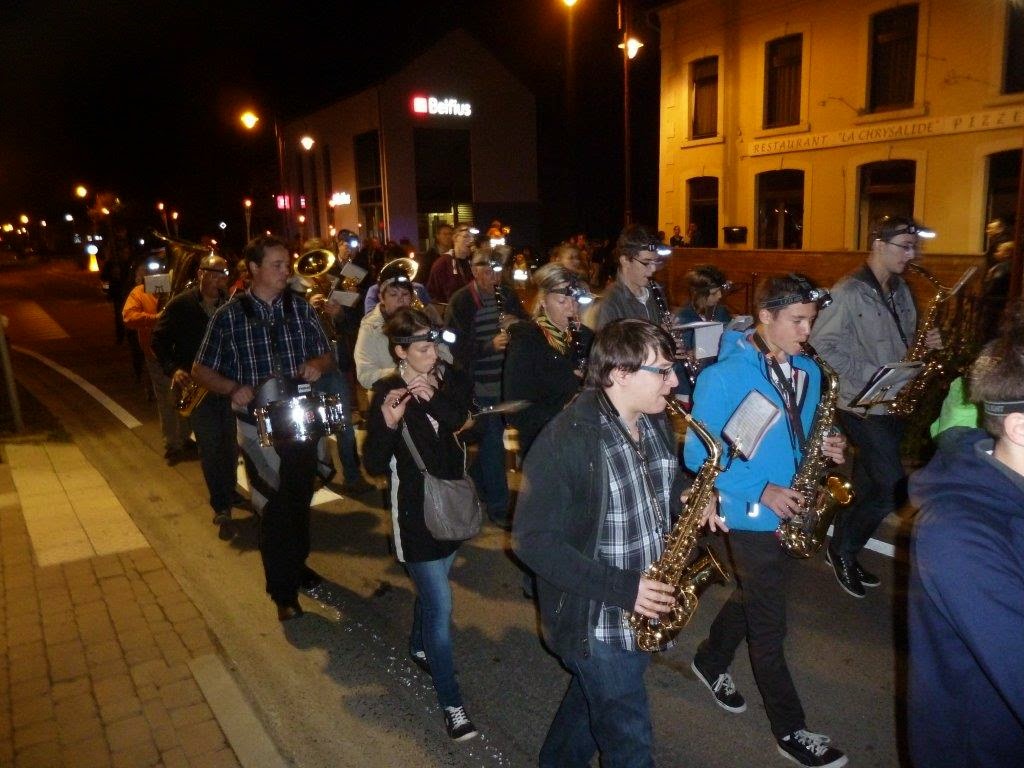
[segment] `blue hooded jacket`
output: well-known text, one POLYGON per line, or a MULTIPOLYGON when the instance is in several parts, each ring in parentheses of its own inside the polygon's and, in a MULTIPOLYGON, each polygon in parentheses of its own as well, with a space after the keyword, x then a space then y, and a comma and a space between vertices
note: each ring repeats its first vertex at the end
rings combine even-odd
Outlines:
POLYGON ((908 683, 908 731, 911 759, 916 768, 1024 765, 1024 477, 992 457, 993 439, 986 433, 974 428, 953 427, 939 435, 939 449, 928 465, 910 478, 911 500, 919 509, 912 536, 908 607, 909 668, 908 683))
MULTIPOLYGON (((780 409, 780 416, 769 429, 754 457, 746 461, 736 458, 727 471, 719 475, 716 485, 720 495, 720 511, 732 530, 775 531, 780 519, 768 506, 758 503, 764 488, 769 482, 789 488, 802 455, 795 438, 791 437, 783 400, 770 379, 767 359, 754 345, 746 332, 728 331, 722 337, 719 360, 702 371, 696 383, 692 416, 698 420, 722 443, 721 430, 751 389, 762 393, 780 409)), ((814 361, 802 355, 790 358, 791 365, 807 374, 807 384, 800 396, 801 422, 806 435, 809 431, 820 396, 821 373, 814 361)), ((698 471, 708 452, 693 430, 687 430, 683 459, 690 470, 698 471)))

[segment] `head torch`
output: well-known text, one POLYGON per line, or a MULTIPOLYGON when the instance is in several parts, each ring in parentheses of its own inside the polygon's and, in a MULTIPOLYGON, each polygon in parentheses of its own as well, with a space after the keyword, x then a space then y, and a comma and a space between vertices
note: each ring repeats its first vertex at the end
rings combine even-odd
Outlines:
POLYGON ((829 306, 832 302, 832 298, 828 290, 814 287, 804 278, 792 274, 788 277, 797 283, 799 292, 782 295, 765 302, 759 304, 760 309, 779 309, 796 303, 815 303, 819 309, 829 306))
POLYGON ((638 251, 646 251, 655 253, 660 258, 664 258, 669 256, 673 253, 671 247, 658 241, 652 241, 643 246, 638 247, 638 251))
POLYGON ((1013 413, 1024 413, 1024 401, 984 401, 983 407, 985 415, 1001 416, 1013 413))
POLYGON ((432 328, 427 331, 416 335, 400 337, 392 337, 390 340, 392 344, 404 345, 408 345, 415 342, 426 341, 433 343, 437 343, 442 342, 450 345, 454 343, 456 339, 455 332, 447 328, 432 328))
POLYGON ((559 294, 567 296, 571 298, 581 306, 585 306, 591 304, 594 298, 578 281, 572 281, 563 288, 552 289, 551 293, 559 294))
POLYGON ((496 260, 491 260, 486 262, 482 261, 472 263, 472 266, 477 267, 489 267, 495 274, 503 272, 503 266, 501 262, 496 260))

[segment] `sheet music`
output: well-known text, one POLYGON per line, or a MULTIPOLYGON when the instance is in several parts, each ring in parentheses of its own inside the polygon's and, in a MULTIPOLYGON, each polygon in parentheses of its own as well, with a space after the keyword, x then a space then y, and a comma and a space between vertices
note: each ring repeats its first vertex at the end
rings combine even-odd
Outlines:
POLYGON ((724 327, 723 323, 716 321, 697 321, 677 326, 681 330, 689 330, 693 332, 693 349, 696 360, 700 360, 717 356, 719 352, 720 341, 724 327))
POLYGON ((923 365, 923 361, 908 361, 883 365, 874 373, 862 391, 851 402, 849 407, 856 408, 868 408, 874 405, 891 402, 903 387, 915 378, 923 365))
POLYGON ((752 389, 732 414, 722 431, 722 435, 735 454, 747 461, 755 455, 767 431, 780 417, 781 409, 762 393, 752 389))

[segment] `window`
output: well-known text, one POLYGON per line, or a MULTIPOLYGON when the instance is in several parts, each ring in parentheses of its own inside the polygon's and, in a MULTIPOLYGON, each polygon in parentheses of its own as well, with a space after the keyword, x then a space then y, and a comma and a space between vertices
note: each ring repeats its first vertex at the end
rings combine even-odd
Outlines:
POLYGON ((718 99, 718 57, 714 56, 694 61, 691 67, 693 90, 693 101, 691 138, 696 139, 713 137, 717 135, 718 117, 717 113, 718 99))
POLYGON ((764 108, 763 127, 767 129, 800 124, 801 95, 802 35, 796 34, 770 41, 766 46, 764 108))
POLYGON ((381 174, 379 136, 378 132, 374 130, 356 136, 354 140, 354 151, 356 171, 356 182, 357 202, 360 213, 360 220, 365 228, 363 233, 366 238, 373 236, 383 238, 384 226, 383 203, 383 191, 381 174))
POLYGON ((719 181, 717 177, 695 177, 687 180, 689 207, 689 218, 687 226, 683 228, 684 233, 688 232, 690 227, 695 225, 696 229, 692 233, 693 240, 691 244, 697 247, 718 248, 718 199, 719 181))
POLYGON ((870 61, 870 89, 867 109, 872 112, 884 111, 910 107, 914 103, 918 9, 917 5, 905 5, 876 14, 871 18, 870 61))
POLYGON ((988 178, 986 202, 986 222, 1001 218, 1004 222, 1015 222, 1016 218, 1022 160, 1022 151, 1018 149, 1000 152, 988 156, 988 178))
POLYGON ((871 163, 861 166, 859 170, 859 210, 858 246, 865 250, 869 248, 868 233, 871 222, 885 215, 892 216, 912 217, 914 209, 916 162, 906 160, 896 160, 871 163))
POLYGON ((1003 93, 1018 93, 1024 91, 1024 5, 1010 1, 1007 5, 1005 56, 1003 78, 1003 93))
POLYGON ((756 181, 758 215, 757 248, 802 249, 804 193, 804 171, 796 170, 780 170, 757 174, 756 181))

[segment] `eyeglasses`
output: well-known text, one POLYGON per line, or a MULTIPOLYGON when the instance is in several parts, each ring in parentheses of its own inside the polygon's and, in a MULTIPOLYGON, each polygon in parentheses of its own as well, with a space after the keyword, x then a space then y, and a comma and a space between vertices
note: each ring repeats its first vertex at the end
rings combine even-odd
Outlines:
POLYGON ((663 381, 666 381, 675 369, 671 365, 664 368, 659 368, 654 366, 644 365, 639 366, 639 370, 661 375, 663 381))
POLYGON ((644 268, 655 267, 657 266, 657 260, 643 260, 639 258, 633 258, 632 260, 636 263, 640 265, 644 268))
POLYGON ((888 244, 897 248, 901 249, 908 254, 916 252, 918 249, 918 245, 915 243, 906 244, 893 242, 894 241, 884 241, 888 244))

